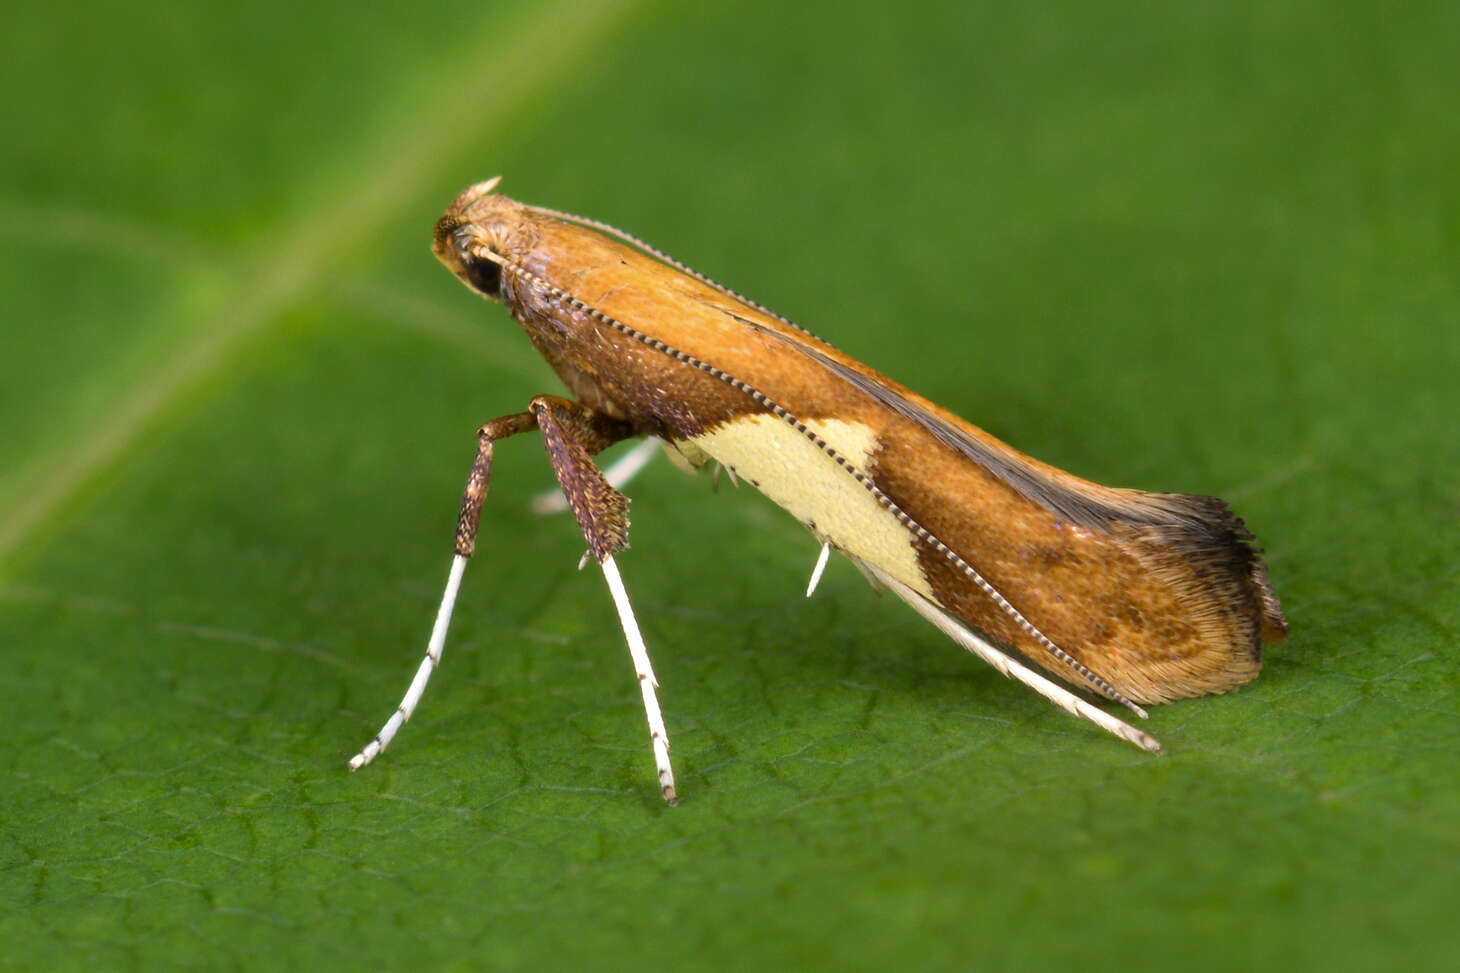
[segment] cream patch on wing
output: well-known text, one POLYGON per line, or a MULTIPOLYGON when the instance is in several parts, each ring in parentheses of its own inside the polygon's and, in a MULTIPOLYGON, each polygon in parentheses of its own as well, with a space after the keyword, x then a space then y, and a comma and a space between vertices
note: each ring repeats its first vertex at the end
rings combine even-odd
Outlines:
MULTIPOLYGON (((910 535, 861 483, 800 431, 774 415, 760 414, 736 418, 679 445, 695 448, 727 467, 742 479, 749 479, 761 492, 848 556, 876 565, 886 573, 929 598, 934 596, 919 566, 910 535)), ((876 435, 864 424, 829 419, 805 421, 805 425, 852 465, 870 476, 870 459, 877 446, 876 435)))

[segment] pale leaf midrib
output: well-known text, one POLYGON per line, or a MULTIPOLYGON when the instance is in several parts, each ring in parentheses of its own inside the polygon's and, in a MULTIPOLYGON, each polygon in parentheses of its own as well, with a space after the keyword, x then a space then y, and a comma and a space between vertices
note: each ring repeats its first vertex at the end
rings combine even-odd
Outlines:
POLYGON ((556 76, 577 69, 588 50, 635 0, 565 0, 533 17, 515 37, 504 37, 500 18, 487 13, 473 43, 463 44, 458 57, 443 57, 440 62, 450 73, 438 88, 442 95, 423 113, 397 131, 376 133, 374 143, 383 147, 376 158, 364 155, 349 170, 357 174, 318 206, 298 216, 259 252, 263 255, 249 271, 241 273, 224 309, 148 379, 136 384, 129 395, 73 445, 60 451, 14 491, 15 502, 0 516, 0 565, 42 528, 92 480, 123 456, 148 425, 227 362, 247 337, 267 325, 316 282, 343 256, 385 223, 401 202, 426 190, 442 168, 467 142, 511 113, 556 76))

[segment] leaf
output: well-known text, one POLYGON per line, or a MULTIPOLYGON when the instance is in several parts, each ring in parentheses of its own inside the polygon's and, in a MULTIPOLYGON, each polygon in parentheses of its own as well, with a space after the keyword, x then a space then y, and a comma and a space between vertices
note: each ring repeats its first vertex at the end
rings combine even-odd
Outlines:
POLYGON ((12 14, 0 62, 13 118, 0 156, 5 354, 0 357, 0 617, 7 740, 0 791, 0 943, 16 967, 222 965, 598 968, 1131 966, 1450 968, 1460 844, 1456 636, 1460 626, 1458 250, 1451 6, 1287 3, 1193 7, 652 7, 624 2, 378 11, 357 5, 34 8, 12 14), (1262 539, 1295 634, 1242 693, 1157 708, 1148 724, 1168 750, 1156 760, 1106 738, 985 670, 835 560, 811 602, 801 596, 817 545, 763 499, 654 465, 632 485, 633 545, 619 560, 654 655, 683 803, 661 803, 633 675, 600 580, 573 570, 583 544, 570 521, 525 513, 551 476, 538 445, 505 442, 446 657, 415 718, 380 762, 352 776, 343 765, 388 714, 417 663, 449 560, 456 502, 480 423, 559 386, 504 313, 469 296, 428 255, 431 222, 460 187, 500 172, 509 195, 613 221, 777 309, 1039 458, 1105 482, 1227 496, 1262 539))

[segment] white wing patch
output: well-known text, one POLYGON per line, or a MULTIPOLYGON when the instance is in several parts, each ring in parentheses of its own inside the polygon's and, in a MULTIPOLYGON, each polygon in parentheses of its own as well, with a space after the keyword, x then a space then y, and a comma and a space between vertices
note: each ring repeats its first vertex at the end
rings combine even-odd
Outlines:
MULTIPOLYGON (((797 429, 775 415, 759 414, 735 419, 699 436, 676 444, 686 453, 698 451, 718 461, 806 525, 816 536, 854 558, 878 566, 882 571, 930 599, 933 593, 917 562, 916 552, 910 535, 861 483, 797 429)), ((805 421, 805 425, 851 464, 870 476, 872 456, 878 444, 870 426, 833 419, 805 421)))

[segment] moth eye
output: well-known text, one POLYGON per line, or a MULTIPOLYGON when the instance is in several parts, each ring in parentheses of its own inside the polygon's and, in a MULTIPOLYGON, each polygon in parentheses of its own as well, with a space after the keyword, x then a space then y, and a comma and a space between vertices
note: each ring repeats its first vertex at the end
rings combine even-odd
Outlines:
POLYGON ((468 257, 463 264, 468 281, 473 288, 486 296, 500 300, 501 274, 500 265, 488 259, 476 257, 468 257))

